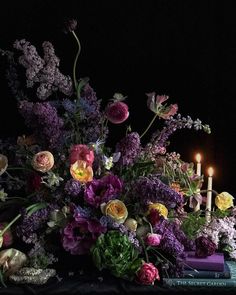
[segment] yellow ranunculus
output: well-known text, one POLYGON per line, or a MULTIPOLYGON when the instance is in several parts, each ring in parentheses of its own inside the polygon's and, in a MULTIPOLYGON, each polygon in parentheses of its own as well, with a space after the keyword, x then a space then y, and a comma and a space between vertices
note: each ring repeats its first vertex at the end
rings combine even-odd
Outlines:
POLYGON ((234 197, 227 192, 223 192, 219 194, 218 194, 215 199, 215 203, 218 208, 223 211, 224 211, 233 206, 233 201, 234 197))
POLYGON ((80 183, 85 183, 89 182, 93 180, 93 170, 91 166, 88 166, 86 162, 81 160, 77 160, 74 164, 72 164, 70 168, 70 172, 72 176, 75 180, 82 182, 80 183))
POLYGON ((151 203, 153 204, 149 204, 148 207, 147 215, 149 215, 151 210, 152 209, 157 210, 159 214, 165 218, 167 218, 168 214, 168 210, 163 204, 159 203, 151 203))
POLYGON ((108 202, 102 209, 103 214, 110 217, 115 221, 119 223, 123 223, 126 219, 128 215, 128 213, 127 209, 125 205, 122 201, 116 199, 108 202))

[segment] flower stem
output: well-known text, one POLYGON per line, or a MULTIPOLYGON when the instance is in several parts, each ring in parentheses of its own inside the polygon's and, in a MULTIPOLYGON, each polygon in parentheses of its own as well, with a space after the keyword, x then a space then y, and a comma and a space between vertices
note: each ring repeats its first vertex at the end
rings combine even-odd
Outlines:
POLYGON ((72 33, 76 41, 78 46, 78 50, 74 61, 73 68, 73 78, 76 91, 77 93, 78 81, 77 83, 76 73, 76 69, 78 58, 80 54, 81 50, 81 45, 79 40, 75 32, 73 30, 72 33))
POLYGON ((141 238, 140 241, 141 239, 142 248, 143 248, 146 260, 147 263, 149 263, 149 259, 146 247, 145 246, 144 240, 141 238))
POLYGON ((148 126, 145 130, 140 137, 140 139, 145 135, 150 128, 154 122, 158 115, 159 114, 155 114, 155 115, 151 121, 148 126))
MULTIPOLYGON (((19 214, 9 223, 1 230, 0 231, 0 237, 3 236, 4 233, 18 220, 22 215, 21 213, 19 214)), ((33 208, 36 204, 34 204, 29 206, 26 208, 26 212, 27 211, 33 208)))

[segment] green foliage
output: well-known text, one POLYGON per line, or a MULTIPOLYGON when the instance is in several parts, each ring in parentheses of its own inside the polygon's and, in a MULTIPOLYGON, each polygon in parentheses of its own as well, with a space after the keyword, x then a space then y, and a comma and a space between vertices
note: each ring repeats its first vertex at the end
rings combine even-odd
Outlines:
POLYGON ((187 217, 183 220, 183 222, 181 226, 181 228, 187 236, 188 238, 193 239, 195 238, 197 233, 205 223, 205 216, 202 217, 200 216, 201 212, 191 212, 193 213, 188 213, 187 217))
POLYGON ((100 236, 97 240, 95 246, 91 250, 94 262, 96 266, 99 270, 105 269, 109 269, 114 276, 128 279, 132 279, 132 278, 141 265, 142 260, 138 256, 138 252, 131 243, 126 235, 122 235, 119 231, 110 231, 105 234, 100 236))
POLYGON ((231 215, 229 214, 231 214, 229 210, 224 210, 224 211, 217 208, 216 211, 214 211, 210 214, 216 218, 223 218, 229 216, 231 215))

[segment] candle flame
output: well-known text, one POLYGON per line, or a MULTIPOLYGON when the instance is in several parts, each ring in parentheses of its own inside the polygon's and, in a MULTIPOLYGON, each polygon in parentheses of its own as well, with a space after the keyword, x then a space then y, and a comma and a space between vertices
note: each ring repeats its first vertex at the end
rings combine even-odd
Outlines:
POLYGON ((197 153, 195 159, 196 157, 196 160, 199 164, 201 162, 201 158, 202 158, 200 153, 197 153))
POLYGON ((209 167, 208 170, 208 174, 211 178, 212 177, 214 173, 214 169, 211 167, 209 167))

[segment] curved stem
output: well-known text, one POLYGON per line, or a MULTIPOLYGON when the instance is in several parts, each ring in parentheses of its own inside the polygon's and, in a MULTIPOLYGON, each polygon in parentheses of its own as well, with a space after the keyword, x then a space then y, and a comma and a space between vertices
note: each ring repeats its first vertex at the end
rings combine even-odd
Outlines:
POLYGON ((143 248, 146 260, 147 263, 149 263, 149 259, 148 254, 146 249, 145 244, 142 238, 139 240, 141 240, 142 248, 143 248))
POLYGON ((76 73, 76 69, 78 58, 80 54, 81 50, 81 45, 79 40, 77 36, 73 30, 72 33, 76 41, 78 46, 78 50, 74 61, 73 68, 73 78, 76 91, 77 92, 78 83, 77 82, 76 73))
MULTIPOLYGON (((9 223, 1 230, 0 231, 0 237, 3 236, 4 233, 18 220, 22 215, 21 213, 19 214, 9 223)), ((29 206, 26 208, 26 212, 27 211, 33 208, 36 204, 34 204, 29 206)))
POLYGON ((32 172, 34 172, 34 170, 32 169, 21 167, 8 167, 7 170, 24 170, 32 172))
POLYGON ((154 122, 158 115, 159 114, 155 114, 155 115, 151 121, 148 126, 145 130, 140 137, 140 139, 145 135, 154 122))

